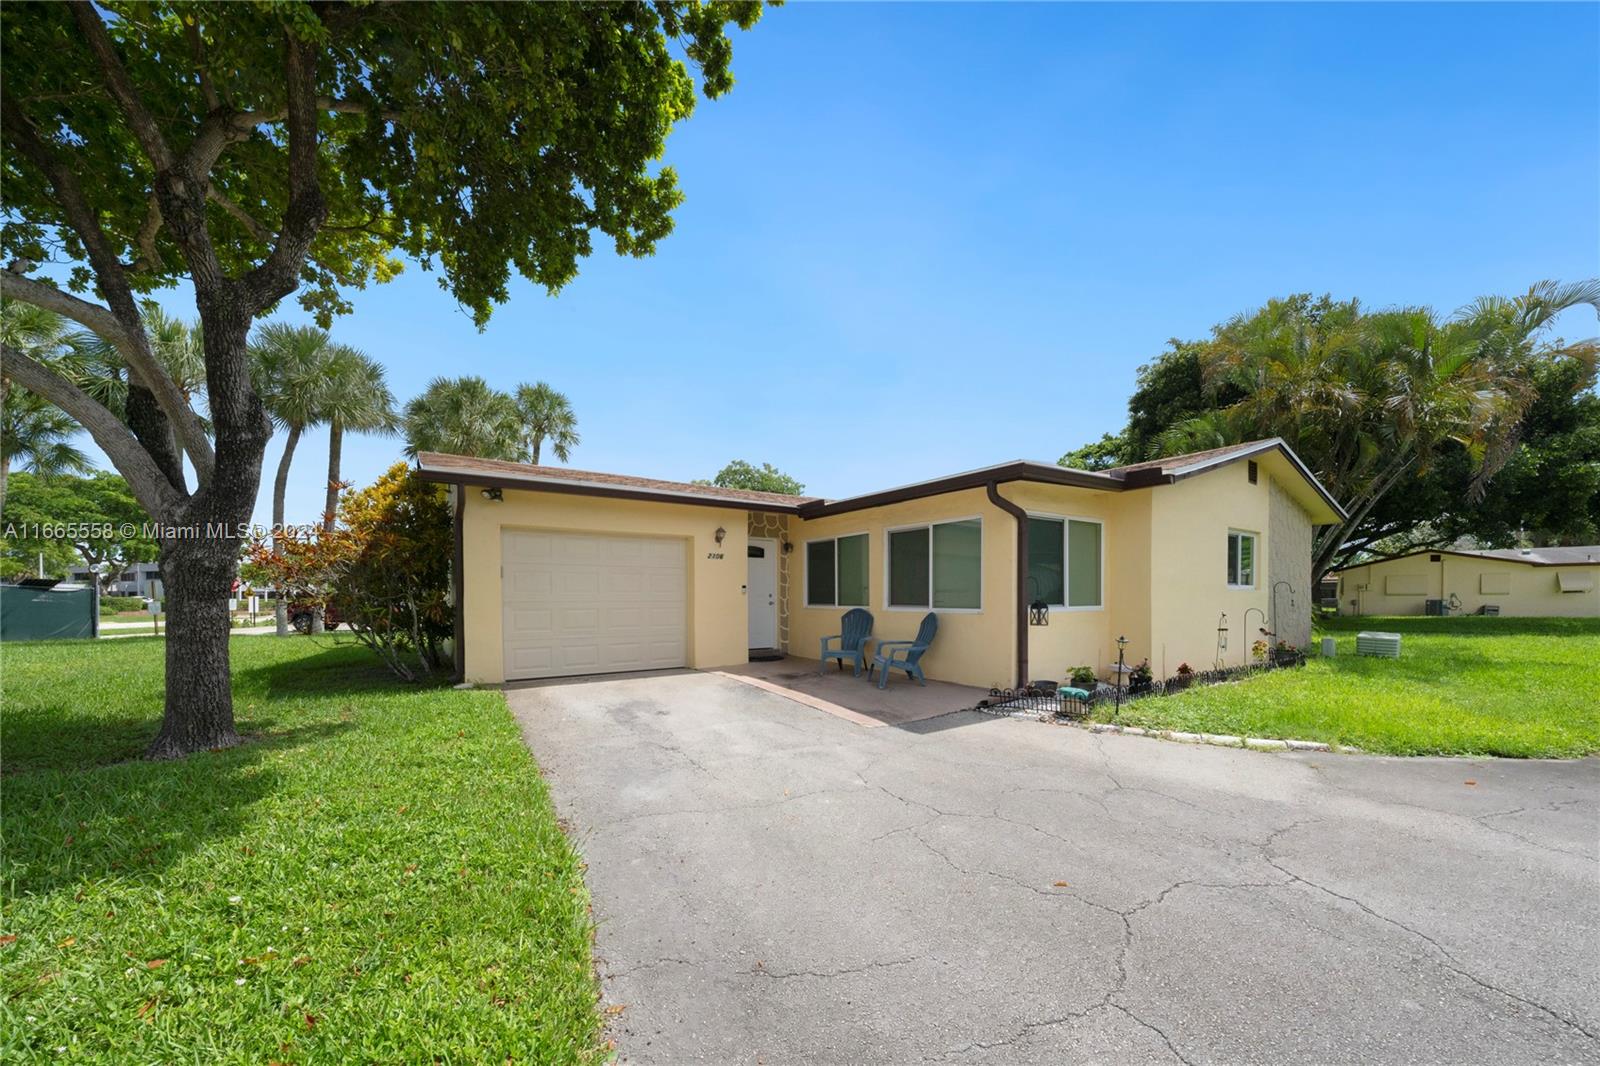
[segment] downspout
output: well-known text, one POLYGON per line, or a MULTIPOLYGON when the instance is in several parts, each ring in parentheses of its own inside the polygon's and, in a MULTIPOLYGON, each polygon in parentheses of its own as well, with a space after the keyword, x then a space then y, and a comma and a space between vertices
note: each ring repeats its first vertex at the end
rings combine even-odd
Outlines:
POLYGON ((1029 680, 1029 668, 1028 593, 1027 588, 1028 566, 1028 524, 1026 511, 1000 495, 995 480, 986 484, 987 497, 991 503, 1015 518, 1017 531, 1017 567, 1015 597, 1016 669, 1016 686, 1020 687, 1029 680))
POLYGON ((464 516, 467 485, 453 485, 454 537, 452 567, 453 601, 453 636, 454 680, 458 683, 464 683, 465 677, 464 550, 464 516))

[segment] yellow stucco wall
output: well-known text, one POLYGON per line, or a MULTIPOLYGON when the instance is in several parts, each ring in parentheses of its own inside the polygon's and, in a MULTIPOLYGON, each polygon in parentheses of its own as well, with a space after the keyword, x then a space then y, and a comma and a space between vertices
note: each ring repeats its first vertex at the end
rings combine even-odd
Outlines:
POLYGON ((1130 643, 1130 658, 1148 656, 1156 677, 1172 676, 1184 661, 1197 670, 1211 669, 1218 658, 1217 631, 1221 614, 1227 613, 1228 647, 1221 655, 1223 666, 1244 664, 1265 622, 1273 576, 1269 570, 1269 472, 1262 468, 1257 484, 1249 484, 1246 464, 1239 461, 1155 490, 1151 494, 1151 630, 1148 644, 1136 650, 1130 643), (1231 529, 1257 534, 1255 588, 1231 589, 1227 582, 1228 534, 1231 529))
MULTIPOLYGON (((1088 664, 1109 680, 1118 636, 1127 636, 1130 664, 1148 656, 1158 676, 1170 676, 1184 660, 1199 670, 1214 664, 1218 616, 1226 610, 1230 629, 1226 665, 1243 662, 1264 616, 1246 608, 1270 609, 1269 469, 1263 465, 1258 484, 1250 485, 1242 461, 1163 487, 1117 493, 1030 483, 1004 484, 1000 494, 1030 513, 1102 521, 1103 605, 1100 609, 1054 609, 1048 626, 1027 626, 1032 679, 1062 679, 1071 667, 1088 664), (1227 534, 1230 528, 1258 534, 1256 587, 1252 590, 1227 589, 1227 534)), ((689 576, 688 661, 695 668, 720 668, 747 661, 748 625, 746 598, 748 515, 741 510, 507 489, 502 501, 489 501, 469 487, 464 515, 465 675, 470 682, 502 682, 501 535, 506 528, 671 537, 683 543, 689 576), (727 531, 722 546, 713 539, 719 526, 727 531)), ((911 639, 926 610, 887 608, 886 559, 889 529, 973 517, 982 523, 982 609, 975 611, 939 609, 940 633, 924 661, 928 677, 987 688, 1015 683, 1016 533, 1014 518, 993 505, 979 488, 808 521, 790 515, 782 525, 794 551, 782 560, 779 595, 787 600, 786 627, 789 654, 814 659, 822 635, 837 633, 844 606, 806 606, 806 541, 862 533, 868 534, 869 609, 875 615, 875 638, 911 639)))
POLYGON ((1339 608, 1341 614, 1384 615, 1422 615, 1426 599, 1448 599, 1452 593, 1459 599, 1462 613, 1475 613, 1481 605, 1496 604, 1503 616, 1600 617, 1600 567, 1539 567, 1507 560, 1483 559, 1438 552, 1440 559, 1437 563, 1424 554, 1367 565, 1340 573, 1339 608), (1560 592, 1557 575, 1564 573, 1588 573, 1594 590, 1583 592, 1560 592), (1502 594, 1484 592, 1486 575, 1490 579, 1486 587, 1495 587, 1495 577, 1503 578, 1509 591, 1502 594), (1402 587, 1419 591, 1389 592, 1402 587))
POLYGON ((688 592, 688 665, 705 669, 746 663, 748 622, 744 593, 747 565, 747 522, 745 512, 731 509, 615 499, 557 493, 505 490, 503 501, 486 501, 475 488, 466 488, 463 527, 464 581, 465 679, 479 684, 504 682, 502 630, 501 567, 502 532, 505 528, 663 537, 681 539, 687 556, 688 592), (719 527, 727 531, 720 547, 713 535, 719 527))
POLYGON ((816 659, 821 636, 838 633, 840 619, 847 607, 806 607, 806 541, 868 533, 869 609, 874 616, 874 637, 889 640, 912 639, 927 609, 887 608, 886 569, 887 531, 896 527, 974 517, 982 521, 981 613, 938 609, 941 629, 922 663, 928 677, 983 687, 1011 685, 1014 670, 1015 526, 1011 517, 991 504, 981 488, 808 521, 791 519, 789 530, 795 547, 788 571, 790 583, 790 655, 816 659))

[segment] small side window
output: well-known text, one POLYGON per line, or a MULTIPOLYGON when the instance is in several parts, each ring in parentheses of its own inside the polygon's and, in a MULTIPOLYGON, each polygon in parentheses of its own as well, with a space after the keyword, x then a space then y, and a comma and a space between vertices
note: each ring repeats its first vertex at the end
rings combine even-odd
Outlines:
POLYGON ((1249 484, 1258 484, 1258 467, 1257 462, 1253 460, 1247 461, 1248 477, 1249 484))

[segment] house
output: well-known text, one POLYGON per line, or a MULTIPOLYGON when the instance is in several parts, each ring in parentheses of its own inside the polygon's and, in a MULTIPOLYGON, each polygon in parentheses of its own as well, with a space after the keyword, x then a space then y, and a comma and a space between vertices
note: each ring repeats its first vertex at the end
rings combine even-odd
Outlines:
POLYGON ((714 668, 745 663, 754 648, 814 658, 822 636, 838 632, 841 612, 862 605, 875 614, 875 639, 909 639, 930 609, 941 617, 937 640, 923 662, 927 676, 986 688, 1060 677, 1077 664, 1109 677, 1123 637, 1129 664, 1148 657, 1157 675, 1243 662, 1264 629, 1300 646, 1309 641, 1311 544, 1314 526, 1340 521, 1345 512, 1282 440, 1273 439, 1102 471, 1071 470, 1051 463, 1017 461, 835 501, 428 453, 418 456, 419 476, 453 487, 458 673, 478 683, 675 667, 714 668))
POLYGON ((1349 615, 1416 615, 1442 612, 1440 606, 1452 611, 1522 616, 1600 617, 1600 545, 1476 551, 1451 549, 1411 552, 1337 570, 1339 611, 1349 615))
MULTIPOLYGON (((159 562, 139 562, 128 564, 121 572, 106 580, 102 587, 103 594, 121 596, 152 596, 162 599, 163 591, 159 562)), ((69 580, 93 585, 100 579, 97 571, 86 567, 74 567, 69 572, 69 580)))

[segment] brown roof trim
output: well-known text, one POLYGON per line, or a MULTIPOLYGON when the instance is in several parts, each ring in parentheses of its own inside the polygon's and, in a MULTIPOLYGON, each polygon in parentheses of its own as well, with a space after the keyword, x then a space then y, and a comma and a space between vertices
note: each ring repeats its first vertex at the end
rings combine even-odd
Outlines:
POLYGON ((986 488, 989 484, 1028 481, 1107 491, 1121 491, 1129 486, 1122 480, 1100 472, 1086 471, 1029 461, 1016 461, 846 499, 802 504, 798 512, 803 519, 819 518, 976 488, 986 488))
POLYGON ((1600 566, 1600 560, 1582 560, 1566 562, 1554 562, 1532 559, 1520 559, 1478 552, 1441 548, 1429 548, 1400 554, 1372 558, 1365 561, 1330 570, 1329 573, 1342 573, 1368 566, 1430 554, 1443 554, 1485 562, 1497 562, 1541 568, 1590 567, 1600 566))
POLYGON ((800 513, 798 506, 662 491, 553 480, 539 480, 463 471, 439 471, 418 467, 418 473, 424 480, 446 484, 536 492, 544 492, 669 503, 692 506, 794 514, 800 513))
MULTIPOLYGON (((1241 460, 1253 458, 1274 450, 1282 454, 1341 519, 1349 518, 1348 512, 1324 486, 1282 438, 1274 437, 1249 445, 1241 445, 1237 450, 1209 457, 1199 462, 1162 469, 1167 481, 1174 482, 1241 460)), ((1130 486, 1140 471, 1130 471, 1128 475, 1130 486)), ((1181 460, 1183 456, 1175 456, 1174 460, 1181 460)))

